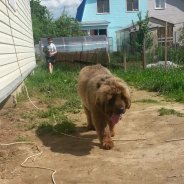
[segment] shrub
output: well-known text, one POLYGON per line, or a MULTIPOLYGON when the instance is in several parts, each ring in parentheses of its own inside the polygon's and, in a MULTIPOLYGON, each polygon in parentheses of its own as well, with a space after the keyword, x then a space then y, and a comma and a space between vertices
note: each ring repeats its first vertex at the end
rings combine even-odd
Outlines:
POLYGON ((172 61, 178 64, 184 64, 184 47, 180 47, 176 49, 172 49, 171 54, 171 61, 172 61))

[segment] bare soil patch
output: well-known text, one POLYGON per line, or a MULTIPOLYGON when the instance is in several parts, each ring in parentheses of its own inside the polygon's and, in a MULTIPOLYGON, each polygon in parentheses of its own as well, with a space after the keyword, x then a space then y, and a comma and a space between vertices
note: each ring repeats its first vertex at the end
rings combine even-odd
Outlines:
MULTIPOLYGON (((95 131, 86 132, 86 127, 85 129, 86 119, 83 111, 77 114, 69 114, 77 126, 77 131, 76 135, 83 139, 64 136, 54 135, 37 136, 34 129, 26 129, 28 122, 19 115, 25 112, 29 112, 35 108, 29 102, 25 102, 13 109, 4 109, 0 111, 0 143, 8 143, 18 141, 31 141, 36 143, 43 150, 43 154, 35 160, 31 160, 26 163, 29 165, 33 165, 52 168, 56 170, 55 178, 56 184, 137 184, 180 184, 184 183, 184 140, 166 142, 169 140, 184 138, 184 117, 179 117, 175 115, 159 116, 158 110, 162 107, 175 110, 184 114, 184 105, 182 104, 168 101, 154 93, 132 89, 132 106, 123 117, 116 127, 115 145, 114 149, 108 151, 101 149, 95 131)), ((22 145, 0 146, 0 184, 52 184, 51 177, 52 172, 39 169, 22 168, 20 165, 27 157, 37 152, 36 146, 31 145, 22 145)), ((41 108, 48 108, 43 104, 35 101, 36 105, 41 108)), ((32 123, 35 123, 33 118, 32 123)))

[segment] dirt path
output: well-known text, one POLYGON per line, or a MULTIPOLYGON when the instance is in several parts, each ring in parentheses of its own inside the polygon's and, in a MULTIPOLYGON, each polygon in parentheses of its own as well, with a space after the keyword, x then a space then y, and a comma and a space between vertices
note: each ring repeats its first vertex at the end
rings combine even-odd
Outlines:
MULTIPOLYGON (((81 138, 89 138, 84 140, 62 136, 51 136, 37 137, 33 131, 29 131, 23 132, 19 129, 13 130, 12 127, 16 125, 17 119, 12 118, 14 114, 8 117, 5 111, 1 112, 0 142, 9 142, 14 140, 18 136, 26 135, 30 137, 32 141, 36 142, 43 151, 42 156, 38 157, 35 162, 31 160, 28 164, 52 168, 57 170, 55 178, 57 184, 184 184, 184 140, 167 142, 167 140, 184 138, 184 117, 179 117, 175 115, 159 116, 158 110, 163 107, 170 109, 174 109, 178 112, 184 113, 184 105, 182 104, 165 101, 162 97, 158 97, 155 93, 151 93, 143 91, 133 90, 132 95, 133 102, 130 110, 126 113, 121 121, 116 127, 115 146, 113 150, 107 151, 100 149, 98 140, 95 132, 85 132, 84 124, 87 123, 83 112, 71 116, 76 123, 78 128, 78 133, 81 138)), ((9 147, 0 147, 0 184, 51 184, 51 171, 35 169, 29 169, 20 167, 20 163, 28 156, 37 152, 36 147, 29 145, 18 145, 9 147)), ((12 113, 23 109, 14 109, 12 113)))

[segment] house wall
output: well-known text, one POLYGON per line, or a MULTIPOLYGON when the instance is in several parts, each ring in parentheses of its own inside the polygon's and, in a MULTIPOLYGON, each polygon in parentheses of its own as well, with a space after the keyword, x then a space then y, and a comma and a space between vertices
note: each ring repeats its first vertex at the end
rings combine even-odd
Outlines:
MULTIPOLYGON (((96 21, 105 20, 110 22, 108 28, 107 33, 108 31, 108 36, 113 38, 113 50, 115 51, 117 50, 116 41, 116 31, 121 29, 131 24, 132 24, 132 20, 137 21, 137 15, 138 11, 132 12, 127 12, 126 7, 126 0, 109 0, 110 4, 110 13, 102 14, 97 13, 97 1, 95 0, 86 0, 86 3, 83 14, 82 22, 91 21, 96 21)), ((139 10, 142 11, 143 15, 144 16, 147 10, 147 0, 139 0, 139 10)))
POLYGON ((0 103, 8 97, 22 82, 26 78, 28 74, 30 74, 36 65, 34 48, 33 37, 32 27, 31 14, 29 0, 0 0, 0 103), (16 2, 14 9, 9 3, 9 1, 16 2))
POLYGON ((170 22, 175 24, 174 31, 179 30, 177 29, 183 25, 183 23, 179 24, 176 23, 183 22, 184 22, 184 0, 166 0, 166 8, 164 9, 155 9, 155 0, 148 0, 148 3, 149 15, 157 18, 160 19, 170 22))

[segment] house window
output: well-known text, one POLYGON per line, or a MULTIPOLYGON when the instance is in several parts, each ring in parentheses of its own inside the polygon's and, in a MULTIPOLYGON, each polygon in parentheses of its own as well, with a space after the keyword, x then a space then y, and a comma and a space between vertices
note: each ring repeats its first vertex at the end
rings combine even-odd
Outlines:
POLYGON ((9 0, 9 3, 12 8, 16 11, 16 0, 9 0))
POLYGON ((106 35, 107 37, 107 30, 105 29, 96 29, 94 30, 90 30, 90 35, 106 35))
POLYGON ((97 0, 97 12, 100 13, 109 13, 109 8, 110 10, 109 5, 109 0, 97 0))
POLYGON ((127 11, 138 11, 139 9, 139 0, 127 0, 127 11))
POLYGON ((165 9, 166 0, 155 0, 155 8, 158 9, 165 9))

